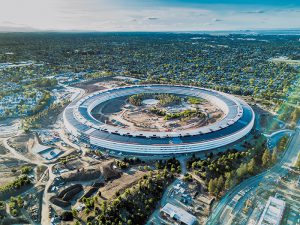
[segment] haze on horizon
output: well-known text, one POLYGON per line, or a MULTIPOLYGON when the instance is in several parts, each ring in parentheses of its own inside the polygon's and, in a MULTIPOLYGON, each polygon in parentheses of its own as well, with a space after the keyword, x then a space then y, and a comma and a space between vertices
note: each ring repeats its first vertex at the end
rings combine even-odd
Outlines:
POLYGON ((64 31, 76 30, 77 31, 199 31, 232 30, 283 29, 300 28, 300 1, 287 0, 283 1, 269 0, 259 1, 241 0, 243 1, 233 0, 155 0, 76 0, 28 0, 24 1, 16 0, 0 0, 1 5, 0 12, 0 31, 45 31, 49 30, 64 31))

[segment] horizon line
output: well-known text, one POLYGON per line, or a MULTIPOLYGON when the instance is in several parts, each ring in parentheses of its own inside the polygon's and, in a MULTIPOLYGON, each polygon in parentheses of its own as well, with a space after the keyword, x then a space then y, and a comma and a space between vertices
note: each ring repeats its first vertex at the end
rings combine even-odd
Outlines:
MULTIPOLYGON (((12 31, 8 30, 0 30, 0 33, 171 33, 202 32, 253 32, 257 31, 261 32, 266 31, 266 32, 275 31, 300 31, 300 27, 298 28, 268 28, 246 29, 225 29, 223 30, 219 29, 213 30, 159 30, 127 30, 106 30, 108 31, 102 30, 88 30, 74 29, 58 30, 54 29, 44 30, 34 29, 26 31, 25 31, 21 29, 18 31, 17 29, 12 31)), ((13 29, 13 27, 10 28, 13 29)))

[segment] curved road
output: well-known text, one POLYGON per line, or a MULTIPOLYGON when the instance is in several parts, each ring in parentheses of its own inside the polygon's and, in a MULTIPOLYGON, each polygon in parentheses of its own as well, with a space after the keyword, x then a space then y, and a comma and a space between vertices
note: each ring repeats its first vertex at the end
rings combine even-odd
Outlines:
MULTIPOLYGON (((52 169, 53 165, 49 165, 48 167, 49 173, 49 178, 47 183, 46 184, 43 196, 42 206, 41 213, 41 224, 43 225, 50 224, 49 212, 49 208, 50 200, 49 202, 50 196, 48 192, 47 194, 47 191, 52 183, 56 176, 53 174, 52 169)), ((71 99, 72 102, 70 104, 75 101, 79 100, 85 94, 85 90, 84 90, 80 88, 72 88, 74 87, 70 88, 76 91, 75 92, 71 99)), ((59 134, 63 141, 73 147, 74 144, 67 139, 63 134, 63 132, 59 132, 59 134)), ((58 122, 62 117, 62 112, 58 117, 56 122, 58 122)), ((69 88, 71 87, 65 86, 65 88, 69 88)), ((76 150, 79 147, 75 145, 77 147, 76 150)))
MULTIPOLYGON (((44 191, 41 212, 41 224, 44 225, 50 224, 49 211, 49 199, 50 197, 47 191, 49 187, 55 178, 56 177, 52 172, 53 163, 47 165, 40 160, 33 160, 28 158, 22 154, 17 151, 12 147, 8 144, 8 139, 11 137, 16 136, 16 132, 18 133, 20 127, 17 123, 14 127, 9 130, 10 132, 5 132, 5 137, 2 141, 5 148, 9 150, 9 151, 16 159, 24 161, 31 164, 42 165, 47 167, 47 168, 44 173, 34 186, 35 187, 36 187, 42 184, 42 181, 47 172, 49 173, 49 178, 45 185, 45 189, 44 191)), ((65 88, 73 89, 74 94, 72 95, 71 100, 72 102, 76 101, 82 97, 85 93, 85 90, 78 88, 76 88, 65 86, 65 88)), ((60 132, 60 135, 63 141, 64 141, 68 144, 76 149, 81 148, 71 142, 60 132)), ((59 115, 57 121, 61 119, 61 115, 59 115)), ((0 131, 2 131, 4 127, 0 127, 0 131)))
POLYGON ((294 132, 294 130, 286 129, 282 130, 279 130, 270 134, 264 134, 264 136, 268 137, 268 138, 281 133, 289 133, 294 132))
POLYGON ((290 141, 286 151, 280 162, 279 162, 274 166, 270 169, 265 171, 262 173, 248 179, 244 181, 230 190, 220 201, 217 206, 213 209, 212 213, 208 220, 206 224, 211 225, 221 224, 225 221, 220 221, 222 214, 231 201, 233 197, 243 190, 247 188, 253 188, 257 187, 259 183, 265 180, 266 181, 270 179, 274 179, 273 177, 283 176, 289 172, 286 166, 291 166, 296 160, 299 153, 300 147, 300 127, 299 129, 300 122, 299 122, 293 137, 290 141))

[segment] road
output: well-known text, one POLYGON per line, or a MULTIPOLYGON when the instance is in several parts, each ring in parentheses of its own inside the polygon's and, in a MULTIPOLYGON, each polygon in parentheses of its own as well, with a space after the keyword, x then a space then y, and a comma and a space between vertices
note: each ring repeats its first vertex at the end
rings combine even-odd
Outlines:
MULTIPOLYGON (((52 171, 53 165, 49 165, 51 166, 48 166, 49 174, 49 179, 45 187, 45 190, 43 196, 42 205, 41 220, 41 224, 43 225, 50 224, 49 212, 49 208, 50 200, 49 202, 50 196, 48 192, 47 194, 47 191, 52 183, 56 176, 54 175, 52 171)), ((85 94, 85 90, 78 88, 76 88, 65 86, 65 88, 70 88, 74 90, 75 92, 71 98, 71 103, 78 100, 85 94)), ((62 140, 68 144, 76 149, 81 148, 69 141, 69 140, 61 130, 64 127, 61 127, 59 131, 59 135, 62 140)), ((58 117, 56 123, 54 124, 59 124, 59 122, 60 120, 61 122, 63 113, 61 113, 58 117)))
POLYGON ((29 193, 34 188, 36 188, 41 185, 43 185, 42 181, 48 172, 49 172, 49 178, 46 185, 43 196, 42 207, 41 220, 41 224, 50 224, 48 207, 49 203, 49 197, 46 193, 47 190, 52 182, 53 182, 54 176, 52 172, 52 167, 48 166, 49 165, 44 164, 40 161, 29 159, 17 151, 7 143, 8 139, 9 138, 7 138, 3 140, 3 144, 5 148, 9 150, 9 151, 14 157, 15 158, 19 160, 24 161, 31 164, 37 164, 35 165, 40 166, 42 165, 47 167, 47 168, 44 172, 40 178, 35 184, 34 186, 22 194, 29 193))
POLYGON ((41 224, 50 224, 49 212, 49 208, 50 200, 49 202, 50 197, 47 191, 55 178, 55 176, 52 172, 52 166, 50 166, 48 167, 49 173, 49 178, 47 183, 46 184, 43 196, 42 204, 41 217, 41 224))
POLYGON ((267 138, 272 137, 275 135, 281 134, 281 133, 285 134, 286 133, 291 133, 295 131, 287 129, 282 129, 284 130, 281 130, 274 132, 270 134, 266 134, 263 136, 269 137, 267 138))
POLYGON ((21 122, 20 119, 7 119, 3 121, 1 121, 0 126, 0 137, 7 137, 18 134, 21 126, 21 122))
MULTIPOLYGON (((19 130, 20 126, 19 123, 15 123, 8 128, 8 126, 0 126, 0 130, 2 134, 6 137, 3 140, 3 144, 6 149, 12 154, 14 158, 24 161, 31 164, 42 165, 48 167, 44 173, 41 177, 36 183, 33 187, 34 188, 40 185, 44 185, 42 181, 45 175, 49 172, 49 178, 46 184, 45 184, 45 188, 43 196, 41 214, 41 224, 50 224, 49 211, 49 199, 50 197, 47 191, 49 187, 52 183, 56 176, 52 172, 53 163, 49 163, 48 165, 37 159, 35 160, 27 158, 26 156, 16 150, 8 144, 8 139, 11 137, 16 136, 16 133, 22 132, 19 130), (6 130, 6 132, 3 131, 6 130)), ((85 90, 79 88, 65 87, 74 93, 71 98, 72 103, 73 102, 78 100, 85 94, 85 90)), ((66 136, 63 132, 59 132, 61 139, 68 144, 76 149, 80 149, 80 147, 71 142, 66 136)), ((62 120, 62 112, 58 117, 56 123, 62 120)), ((70 151, 65 154, 70 154, 70 151)), ((60 129, 64 129, 61 126, 60 129)), ((29 192, 32 188, 31 189, 26 192, 29 192)))
POLYGON ((181 172, 180 176, 175 179, 166 189, 163 194, 162 198, 159 204, 161 206, 155 210, 149 218, 147 223, 146 224, 146 225, 157 224, 154 222, 160 222, 160 224, 170 224, 170 222, 164 220, 160 215, 160 208, 167 204, 168 202, 171 203, 173 202, 170 202, 170 195, 169 197, 170 192, 178 183, 182 182, 182 180, 184 176, 187 172, 187 157, 186 156, 182 156, 177 158, 177 159, 180 163, 181 168, 181 172))
POLYGON ((39 161, 37 161, 29 159, 19 152, 12 147, 8 144, 8 139, 10 138, 6 138, 4 139, 3 140, 3 145, 15 158, 19 160, 24 161, 31 164, 41 165, 42 163, 39 161))
POLYGON ((300 130, 299 126, 300 122, 299 122, 294 134, 281 160, 274 166, 270 169, 262 173, 248 179, 244 181, 227 192, 227 194, 222 198, 218 204, 213 210, 206 224, 209 225, 223 224, 224 220, 221 223, 222 214, 228 206, 232 200, 234 196, 236 196, 239 192, 248 188, 252 189, 258 186, 260 182, 267 181, 276 177, 278 178, 287 174, 288 172, 287 166, 291 166, 297 158, 300 148, 299 149, 300 143, 300 130))
POLYGON ((277 131, 269 135, 263 135, 266 136, 268 138, 267 145, 268 149, 271 150, 276 146, 277 146, 278 143, 283 136, 288 135, 292 135, 294 131, 295 130, 280 130, 278 131, 277 131))

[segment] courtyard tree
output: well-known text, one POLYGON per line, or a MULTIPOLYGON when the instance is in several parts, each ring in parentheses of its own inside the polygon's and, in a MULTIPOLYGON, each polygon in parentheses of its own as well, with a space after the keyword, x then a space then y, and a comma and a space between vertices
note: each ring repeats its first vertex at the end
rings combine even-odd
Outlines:
POLYGON ((262 157, 262 166, 266 168, 270 166, 271 160, 271 155, 269 150, 267 149, 265 149, 265 150, 262 157))

